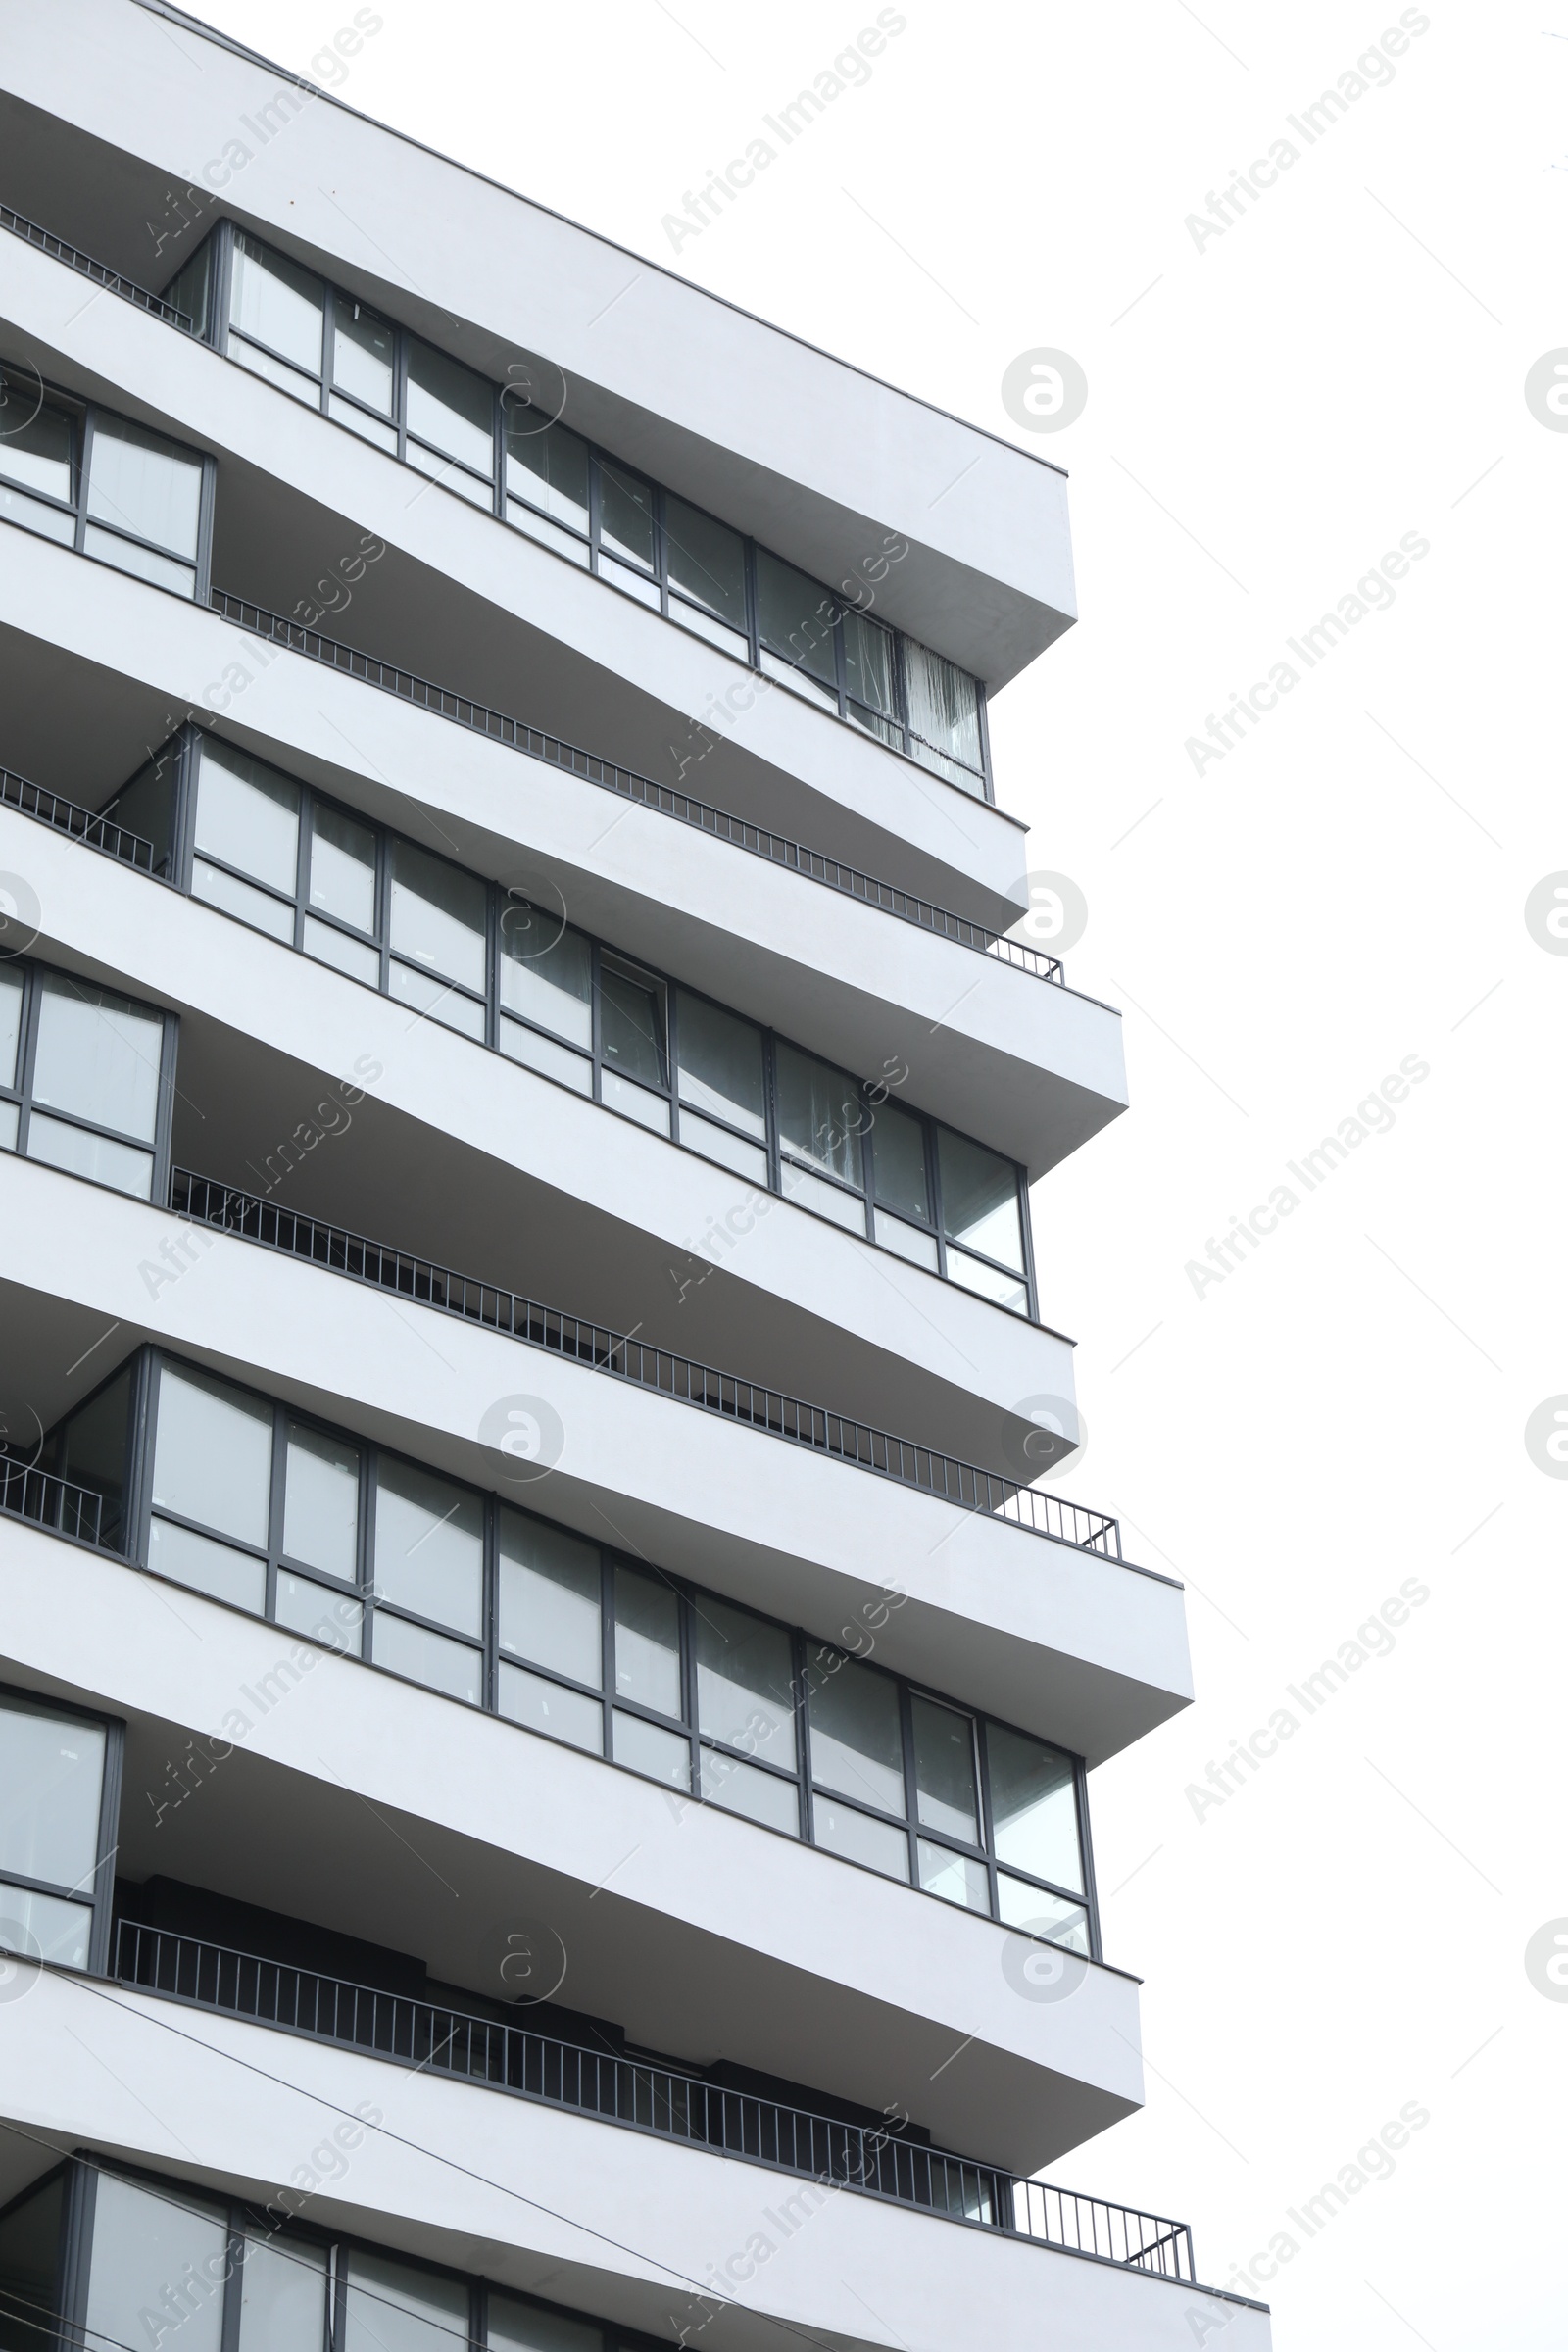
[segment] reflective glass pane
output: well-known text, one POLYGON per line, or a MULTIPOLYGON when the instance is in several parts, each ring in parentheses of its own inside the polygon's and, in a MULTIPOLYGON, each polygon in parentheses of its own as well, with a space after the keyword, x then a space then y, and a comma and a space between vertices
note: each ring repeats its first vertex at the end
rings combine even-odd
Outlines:
POLYGON ((14 1873, 74 1891, 89 1891, 96 1864, 106 1734, 101 1728, 60 1715, 27 1709, 0 1702, 0 1873, 14 1873))
POLYGON ((666 567, 670 584, 739 631, 748 630, 743 541, 741 535, 676 497, 665 496, 666 567))
POLYGON ((1017 1171, 1012 1163, 950 1129, 939 1128, 938 1139, 944 1228, 950 1238, 1023 1273, 1023 1257, 1017 1171))
POLYGON ((682 1716, 678 1604, 676 1592, 656 1577, 620 1564, 614 1574, 615 1639, 615 1693, 676 1719, 682 1716))
POLYGON ((586 1096, 592 1094, 592 1064, 586 1055, 571 1051, 503 1014, 500 1022, 499 1045, 501 1052, 514 1060, 586 1096))
POLYGON ((921 1824, 972 1843, 979 1843, 978 1804, 974 1730, 971 1718, 917 1694, 911 1699, 917 1790, 917 1815, 921 1824))
POLYGON ((28 1125, 27 1156, 144 1200, 151 1198, 152 1155, 82 1128, 34 1111, 28 1125))
POLYGON ((206 738, 201 745, 195 831, 196 849, 293 897, 296 886, 299 823, 299 787, 286 776, 225 744, 206 738))
POLYGON ((921 1121, 888 1102, 875 1108, 871 1149, 877 1200, 906 1215, 930 1222, 931 1212, 925 1154, 925 1131, 921 1121))
POLYGON ((469 2292, 466 2282, 439 2277, 389 2256, 353 2248, 346 2253, 347 2298, 345 2352, 464 2352, 468 2340, 469 2292))
POLYGON ((600 995, 602 1059, 606 1064, 645 1084, 658 1087, 663 1084, 666 1042, 663 983, 608 956, 602 956, 600 995))
POLYGON ((321 281, 283 256, 243 233, 235 233, 229 323, 316 377, 321 373, 323 298, 321 281))
POLYGON ((800 1836, 800 1805, 798 1785, 715 1749, 705 1748, 700 1751, 700 1792, 704 1801, 792 1836, 800 1836))
MULTIPOLYGON (((89 1958, 93 1913, 89 1903, 68 1900, 0 1882, 0 1950, 84 1969, 89 1958)), ((0 2343, 10 2352, 11 2339, 6 2338, 0 2319, 0 2343)))
POLYGON ((363 1603, 351 1594, 333 1591, 281 1567, 277 1573, 275 1621, 329 1648, 358 1657, 362 1653, 363 1603))
POLYGON ((229 338, 228 357, 239 366, 272 383, 293 397, 314 408, 318 408, 320 393, 319 377, 315 373, 306 373, 276 358, 259 345, 248 342, 238 333, 229 338))
POLYGON ((406 426, 423 442, 469 466, 488 479, 493 475, 495 392, 489 382, 444 353, 416 338, 410 338, 406 426))
POLYGON ((203 473, 201 459, 163 436, 99 411, 94 416, 87 502, 89 515, 191 561, 196 557, 203 473))
POLYGON ((780 656, 836 691, 837 674, 833 631, 835 605, 832 596, 823 586, 760 548, 757 554, 759 626, 761 639, 780 656))
POLYGON ((345 1442, 294 1420, 287 1424, 287 1455, 284 1499, 283 1551, 289 1556, 352 1583, 358 1575, 359 1450, 345 1442))
POLYGON ((541 2310, 492 2288, 488 2298, 488 2344, 491 2352, 603 2352, 604 2334, 596 2325, 541 2310))
POLYGON ((326 2249, 291 2235, 284 2247, 247 2236, 241 2278, 239 2352, 322 2352, 326 2339, 328 2278, 326 2249))
POLYGON ((398 437, 395 425, 375 418, 357 407, 346 397, 334 391, 328 399, 328 415, 364 439, 368 440, 388 454, 397 455, 398 437))
POLYGON ((59 2176, 13 2206, 0 2222, 0 2344, 6 2352, 24 2352, 24 2347, 58 2344, 62 2338, 50 2322, 58 2319, 59 2261, 65 2215, 66 2177, 59 2176))
POLYGON ((812 1778, 819 1785, 903 1817, 906 1811, 903 1743, 897 1684, 865 1664, 825 1649, 815 1652, 808 1673, 812 1778))
POLYGON ((823 1178, 801 1169, 786 1156, 780 1163, 781 1188, 786 1199, 841 1225, 847 1230, 863 1235, 866 1229, 865 1203, 858 1194, 850 1194, 823 1178))
POLYGON ((508 488, 558 520, 585 534, 589 528, 588 450, 585 441, 559 422, 540 429, 529 422, 531 412, 519 411, 509 401, 503 401, 507 421, 508 488))
POLYGON ((391 847, 390 943, 395 951, 474 991, 484 990, 486 961, 486 893, 484 883, 405 839, 394 836, 391 847))
POLYGON ((792 1642, 786 1631, 709 1595, 700 1595, 696 1607, 699 1728, 707 1735, 792 1771, 796 1762, 792 1642))
POLYGON ((0 969, 0 1086, 15 1086, 20 1036, 23 985, 20 973, 0 969))
POLYGON ((294 939, 295 918, 293 906, 197 857, 192 863, 191 895, 290 945, 294 939))
POLYGON ((65 412, 39 404, 37 387, 14 378, 0 378, 0 475, 70 504, 74 495, 74 423, 65 412))
POLYGON ((680 1141, 687 1148, 722 1164, 760 1188, 766 1188, 768 1181, 767 1154, 761 1145, 748 1142, 688 1108, 681 1112, 680 1141))
POLYGON ((145 2314, 164 2312, 176 2286, 181 2297, 177 2327, 178 2352, 220 2352, 228 2244, 225 2209, 199 2199, 150 2193, 104 2171, 96 2181, 86 2322, 87 2341, 107 2345, 146 2345, 151 2333, 145 2314))
POLYGON ((378 1461, 375 1517, 375 1586, 378 1594, 401 1606, 464 1633, 477 1635, 480 1630, 483 1515, 480 1495, 417 1466, 383 1456, 378 1461))
POLYGON ((690 1789, 690 1749, 686 1736, 660 1728, 640 1717, 616 1709, 613 1718, 613 1760, 683 1790, 690 1789))
POLYGON ((376 840, 372 830, 340 810, 318 804, 313 810, 309 894, 312 905, 366 933, 375 933, 375 881, 376 840))
POLYGON ((909 1877, 907 1833, 818 1794, 813 1801, 815 1842, 823 1848, 906 1883, 909 1877))
POLYGON ((762 1035, 755 1025, 700 998, 681 991, 678 1007, 679 1093, 681 1102, 707 1111, 760 1140, 766 1139, 762 1035))
POLYGON ((498 1671, 498 1705, 500 1713, 526 1728, 542 1732, 597 1755, 603 1752, 604 1727, 602 1702, 503 1660, 498 1671))
POLYGON ((600 466, 600 547, 651 570, 654 565, 654 493, 649 483, 602 460, 600 466))
POLYGON ((1068 1755, 1018 1733, 991 1723, 986 1732, 996 1852, 999 1860, 1076 1891, 1083 1889, 1073 1765, 1068 1755))
POLYGON ((272 1405, 212 1377, 165 1364, 160 1373, 153 1502, 220 1533, 262 1547, 268 1541, 273 1416, 272 1405))
POLYGON ((980 744, 977 688, 974 679, 938 655, 910 640, 905 639, 906 678, 910 729, 930 745, 972 769, 979 770, 982 764, 980 744))
POLYGON ((118 995, 51 970, 40 973, 41 986, 33 1090, 34 1101, 150 1144, 155 1133, 163 1038, 163 1018, 118 995))
POLYGON ((603 1104, 638 1121, 655 1132, 667 1137, 670 1131, 670 1106, 663 1094, 653 1094, 647 1087, 619 1076, 613 1069, 605 1068, 601 1077, 601 1100, 603 1104))
POLYGON ((1016 1313, 1028 1314, 1028 1286, 1021 1278, 969 1255, 950 1244, 947 1253, 947 1272, 949 1280, 1016 1313))
MULTIPOLYGON (((1068 1903, 1004 1872, 998 1872, 999 1913, 1004 1923, 1088 1957, 1091 1950, 1087 1913, 1083 1905, 1068 1903)), ((1037 1981, 1047 1984, 1052 1981, 1047 1969, 1038 1966, 1037 1981)))
POLYGON ((433 1020, 483 1043, 485 1038, 486 1012, 482 1000, 460 993, 454 983, 394 959, 389 966, 388 984, 390 994, 433 1020))
POLYGON ((780 1144, 800 1158, 858 1188, 861 1182, 860 1131, 867 1115, 858 1085, 841 1071, 782 1044, 776 1050, 776 1080, 780 1144))
POLYGON ((155 1572, 231 1605, 262 1615, 266 1594, 266 1562, 261 1558, 155 1515, 151 1522, 150 1566, 155 1572))
POLYGON ((372 1661, 393 1672, 473 1706, 482 1703, 482 1651, 378 1608, 372 1619, 372 1661))
POLYGON ((602 1684, 601 1565, 597 1548, 504 1505, 499 1523, 499 1638, 502 1648, 596 1688, 602 1684))
POLYGON ((129 574, 188 598, 195 595, 195 570, 134 540, 89 523, 83 535, 84 552, 129 574))
POLYGON ((843 618, 847 692, 851 699, 889 718, 896 713, 895 642, 892 632, 858 610, 847 611, 843 618))
POLYGON ((313 916, 307 916, 304 926, 304 950, 307 955, 370 987, 378 987, 380 978, 380 951, 371 944, 360 941, 313 916))
POLYGON ((554 917, 514 899, 509 899, 500 915, 500 994, 502 1005, 585 1050, 592 1044, 592 962, 590 942, 577 932, 562 929, 554 917))
POLYGON ((349 297, 336 297, 333 345, 333 385, 354 396, 381 415, 390 417, 393 412, 394 330, 391 325, 349 297))
POLYGON ((921 1838, 917 1842, 919 1885, 926 1890, 968 1910, 988 1915, 990 1911, 989 1876, 985 1864, 921 1838))
POLYGON ((12 488, 0 478, 0 518, 65 545, 73 545, 75 528, 74 517, 71 512, 45 505, 36 497, 12 488))
POLYGON ((934 1273, 939 1270, 938 1245, 934 1234, 906 1223, 879 1208, 875 1216, 874 1232, 877 1242, 909 1261, 934 1273))

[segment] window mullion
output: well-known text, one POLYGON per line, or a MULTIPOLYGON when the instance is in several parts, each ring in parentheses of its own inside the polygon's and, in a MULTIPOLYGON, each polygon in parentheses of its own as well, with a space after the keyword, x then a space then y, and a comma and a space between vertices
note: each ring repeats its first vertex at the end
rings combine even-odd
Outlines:
POLYGON ((276 1621, 279 1561, 283 1545, 284 1494, 287 1471, 286 1414, 280 1403, 274 1405, 267 1548, 268 1553, 264 1593, 264 1614, 270 1620, 276 1621))

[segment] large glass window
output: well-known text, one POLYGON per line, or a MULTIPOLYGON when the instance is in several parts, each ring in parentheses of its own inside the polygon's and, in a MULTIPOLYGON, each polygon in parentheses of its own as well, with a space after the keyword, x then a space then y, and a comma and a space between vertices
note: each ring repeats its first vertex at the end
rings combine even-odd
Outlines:
POLYGON ((390 900, 391 993, 440 1021, 483 1042, 487 956, 487 892, 482 881, 401 837, 392 838, 390 900))
POLYGON ((949 1278, 1015 1311, 1027 1312, 1028 1303, 1018 1174, 1014 1165, 971 1140, 944 1127, 937 1134, 949 1278))
POLYGON ((329 2287, 328 2251, 309 2240, 292 2240, 284 2245, 246 2231, 240 2277, 239 2352, 321 2352, 326 2343, 329 2287))
POLYGON ((332 384, 327 411, 333 417, 388 453, 397 454, 397 430, 395 421, 396 329, 355 299, 339 293, 334 302, 332 347, 332 384))
POLYGON ((678 1090, 681 1108, 680 1140, 689 1147, 761 1185, 768 1183, 765 1056, 763 1034, 756 1025, 683 990, 678 995, 678 1090))
POLYGON ((867 1113, 858 1089, 844 1073, 782 1043, 775 1052, 775 1077, 782 1188, 785 1195, 858 1233, 865 1230, 864 1204, 861 1197, 861 1133, 867 1113))
POLYGON ((86 1968, 90 1959, 101 1850, 100 1829, 108 1735, 101 1725, 8 1694, 0 1694, 0 1949, 18 1951, 74 1968, 86 1968))
POLYGON ((749 659, 745 542, 740 534, 673 495, 665 496, 665 539, 671 616, 743 660, 749 659))
POLYGON ((356 2248, 348 2252, 347 2263, 345 2352, 453 2352, 468 2344, 469 2291, 466 2282, 431 2272, 381 2253, 356 2248))
POLYGON ((649 1090, 665 1088, 667 1081, 667 1040, 664 982, 614 956, 600 955, 600 1004, 601 1101, 665 1135, 670 1131, 668 1100, 649 1090))
POLYGON ((589 452, 587 444, 575 433, 561 423, 539 426, 529 412, 507 411, 507 482, 510 519, 580 564, 587 564, 590 524, 589 452))
POLYGON ((63 544, 72 545, 75 538, 76 462, 76 424, 67 412, 41 402, 35 381, 0 373, 0 517, 63 544))
POLYGON ((376 1482, 375 1575, 377 1597, 461 1634, 478 1637, 481 1630, 482 1577, 482 1513, 478 1494, 409 1463, 383 1457, 376 1482))
POLYGON ((46 966, 13 967, 0 982, 0 1086, 16 1099, 0 1101, 0 1145, 23 1149, 29 1156, 147 1200, 153 1196, 154 1156, 166 1042, 166 1019, 153 1009, 46 966))
POLYGON ((756 564, 759 633, 763 670, 807 693, 836 711, 838 707, 835 604, 829 593, 808 575, 764 550, 757 550, 756 564))
POLYGON ((298 876, 300 790, 293 780, 210 735, 200 739, 193 839, 192 893, 292 945, 298 876))
POLYGON ((148 2316, 166 2313, 172 2293, 179 2293, 176 2340, 181 2352, 220 2352, 228 2258, 228 2218, 225 2208, 181 2190, 179 2197, 151 2192, 105 2170, 96 2175, 85 2330, 89 2344, 129 2348, 148 2344, 148 2316))
POLYGON ((409 461, 474 502, 489 507, 493 499, 495 416, 496 397, 491 385, 458 361, 414 336, 409 339, 407 404, 407 452, 409 461))
POLYGON ((163 436, 98 410, 92 421, 83 550, 138 576, 190 597, 196 590, 203 475, 202 460, 163 436))
POLYGON ((274 1416, 272 1407, 230 1383, 165 1364, 159 1382, 149 1562, 159 1572, 216 1597, 258 1612, 265 1606, 274 1416))
POLYGON ((301 399, 318 403, 323 352, 324 289, 320 280, 279 253, 243 232, 233 234, 228 355, 301 399))

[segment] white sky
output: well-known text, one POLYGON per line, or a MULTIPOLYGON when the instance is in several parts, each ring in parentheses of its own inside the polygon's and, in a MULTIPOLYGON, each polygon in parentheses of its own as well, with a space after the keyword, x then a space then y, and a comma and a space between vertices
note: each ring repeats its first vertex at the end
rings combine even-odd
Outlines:
MULTIPOLYGON (((1568 859, 1563 785, 1561 553, 1568 442, 1526 410, 1526 369, 1568 339, 1561 234, 1568 194, 1568 0, 1433 7, 1395 73, 1311 147, 1284 126, 1401 17, 1395 0, 1326 0, 1308 12, 1225 0, 1130 0, 1113 10, 911 0, 883 57, 675 265, 698 282, 993 430, 1012 433, 999 383, 1021 351, 1065 348, 1088 372, 1085 413, 1038 447, 1069 466, 1082 621, 992 709, 999 800, 1032 823, 1031 863, 1073 875, 1092 909, 1069 978, 1125 1008, 1134 1110, 1035 1193, 1043 1314, 1074 1336, 1091 1447, 1067 1491, 1122 1514, 1130 1555, 1187 1577, 1199 1703, 1093 1782, 1107 1957, 1143 1975, 1149 2108, 1054 2169, 1054 2180, 1193 2221, 1202 2278, 1220 2283, 1284 2229, 1301 2248, 1269 2288, 1281 2350, 1560 2346, 1561 2098, 1568 2011, 1526 1980, 1526 1941, 1568 1908, 1560 1810, 1567 1491, 1526 1457, 1526 1416, 1568 1385, 1560 1249, 1563 1021, 1568 966, 1526 934, 1525 895, 1568 859), (1408 532, 1431 543, 1399 587, 1226 758, 1197 774, 1183 745, 1408 532), (1184 1268, 1409 1055, 1431 1075, 1241 1268, 1198 1298, 1184 1268), (1310 1721, 1285 1695, 1411 1577, 1431 1597, 1310 1721), (1430 2112, 1396 2163, 1311 2239, 1288 2218, 1409 2102, 1430 2112), (1302 1728, 1247 1785, 1198 1821, 1183 1789, 1284 1703, 1302 1728), (1184 220, 1283 134, 1301 157, 1238 223, 1198 249, 1184 220)), ((796 0, 787 11, 717 0, 601 0, 591 9, 390 0, 342 96, 653 259, 672 260, 661 220, 878 15, 872 0, 796 0)), ((298 71, 353 12, 348 0, 205 0, 205 17, 298 71)))

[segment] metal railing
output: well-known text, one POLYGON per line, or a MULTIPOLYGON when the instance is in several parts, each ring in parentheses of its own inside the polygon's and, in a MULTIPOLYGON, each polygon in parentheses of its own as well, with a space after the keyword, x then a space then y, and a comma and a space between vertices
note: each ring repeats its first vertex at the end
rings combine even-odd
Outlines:
POLYGON ((179 310, 5 206, 0 206, 0 227, 53 257, 108 291, 186 332, 194 333, 194 321, 179 310))
POLYGON ((119 1922, 113 1974, 125 1986, 281 2029, 419 2070, 460 2077, 503 2092, 810 2179, 821 2187, 879 2197, 939 2216, 1184 2282, 1197 2283, 1190 2228, 1171 2220, 1062 2190, 903 2138, 893 2129, 869 2129, 715 2084, 657 2064, 589 2049, 541 2033, 253 1956, 123 1919, 119 1922))
POLYGON ((0 1454, 0 1511, 97 1546, 101 1542, 103 1498, 99 1494, 4 1454, 0 1454))
POLYGON ((465 1320, 706 1411, 1075 1547, 1121 1560, 1117 1519, 804 1401, 433 1263, 178 1167, 172 1175, 171 1205, 175 1213, 465 1320))
POLYGON ((753 824, 350 647, 216 587, 209 592, 212 609, 236 625, 495 741, 918 927, 1043 981, 1065 985, 1062 962, 793 841, 753 824))
POLYGON ((110 820, 10 771, 0 767, 0 806, 10 807, 149 874, 153 870, 154 845, 110 820))

